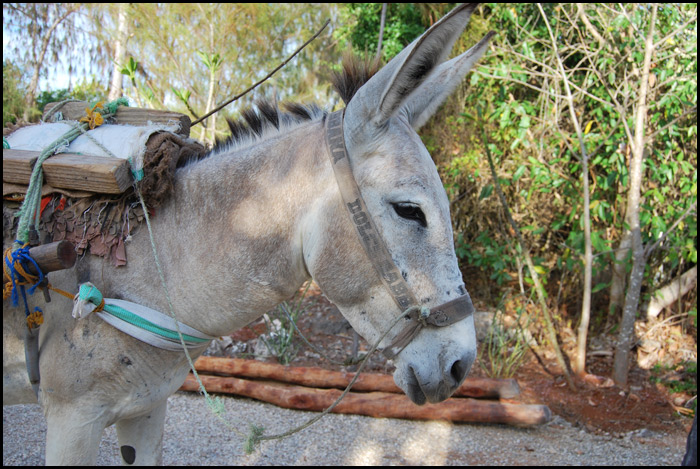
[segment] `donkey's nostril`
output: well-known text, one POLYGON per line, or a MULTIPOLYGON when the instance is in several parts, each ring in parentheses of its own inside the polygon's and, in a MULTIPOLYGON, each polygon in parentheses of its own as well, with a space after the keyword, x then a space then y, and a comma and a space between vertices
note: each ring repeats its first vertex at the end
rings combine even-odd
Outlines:
POLYGON ((455 361, 451 368, 450 372, 451 376, 454 381, 456 385, 459 385, 466 376, 470 369, 473 360, 463 359, 455 361))

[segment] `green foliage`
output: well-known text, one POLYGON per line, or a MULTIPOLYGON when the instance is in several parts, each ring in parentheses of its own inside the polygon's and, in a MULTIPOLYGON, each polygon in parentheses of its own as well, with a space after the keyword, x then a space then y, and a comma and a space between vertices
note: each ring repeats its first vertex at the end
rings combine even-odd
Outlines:
MULTIPOLYGON (((342 41, 351 43, 354 51, 361 54, 366 53, 373 56, 376 52, 378 43, 382 5, 381 3, 348 3, 340 11, 342 20, 333 35, 342 41)), ((390 3, 387 8, 382 44, 382 57, 386 62, 397 54, 408 44, 422 33, 425 29, 419 7, 412 3, 390 3)))
POLYGON ((458 234, 455 248, 458 257, 471 267, 476 267, 486 272, 491 280, 495 280, 496 284, 500 286, 512 280, 512 276, 508 273, 513 271, 515 267, 509 246, 499 244, 489 232, 483 230, 472 243, 467 242, 462 233, 458 234))
POLYGON ((197 53, 200 58, 202 62, 210 72, 210 73, 214 74, 220 70, 223 62, 223 60, 219 53, 212 53, 212 54, 201 51, 197 51, 197 53))
MULTIPOLYGON (((476 109, 481 108, 490 147, 508 203, 531 249, 548 275, 568 279, 561 301, 579 302, 584 252, 582 186, 579 143, 566 103, 545 25, 535 4, 490 4, 479 9, 471 21, 480 29, 479 13, 484 14, 489 29, 498 31, 489 54, 483 58, 463 89, 450 98, 443 109, 422 131, 452 199, 457 252, 464 266, 477 267, 489 280, 483 285, 493 296, 492 283, 506 286, 515 266, 508 245, 509 235, 486 164, 477 134, 476 109)), ((580 19, 579 7, 573 4, 547 4, 542 6, 561 47, 567 46, 562 56, 572 90, 589 160, 590 204, 594 261, 594 297, 606 296, 611 263, 625 228, 626 199, 629 182, 630 135, 634 133, 634 121, 649 9, 642 6, 624 5, 624 13, 595 4, 581 6, 587 17, 606 41, 601 46, 580 19)), ((694 5, 673 5, 660 7, 656 26, 658 43, 653 59, 646 133, 649 137, 644 164, 641 222, 644 243, 649 246, 672 226, 689 207, 697 205, 697 127, 695 114, 685 115, 697 102, 697 24, 694 5)), ((683 267, 697 263, 697 214, 692 212, 650 257, 645 282, 647 292, 666 282, 683 267)))
POLYGON ((45 106, 50 103, 62 101, 68 99, 74 99, 92 102, 104 100, 108 92, 94 76, 90 81, 86 79, 81 80, 72 90, 66 89, 62 89, 43 91, 36 97, 36 104, 39 111, 43 113, 45 106))
POLYGON ((24 111, 24 97, 26 89, 23 83, 22 70, 11 62, 7 60, 3 60, 3 128, 9 123, 17 123, 24 111))
POLYGON ((298 347, 294 342, 294 333, 296 329, 295 323, 304 310, 302 303, 312 282, 308 282, 306 287, 296 301, 286 301, 280 304, 274 312, 264 315, 264 317, 268 332, 260 337, 270 353, 276 357, 281 364, 285 365, 290 363, 294 358, 298 351, 298 347))

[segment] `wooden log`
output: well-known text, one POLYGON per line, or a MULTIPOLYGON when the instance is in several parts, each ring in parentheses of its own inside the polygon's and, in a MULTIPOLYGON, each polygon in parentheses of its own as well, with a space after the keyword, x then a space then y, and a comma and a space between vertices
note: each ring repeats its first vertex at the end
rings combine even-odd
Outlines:
MULTIPOLYGON (((466 398, 452 398, 437 404, 427 404, 420 406, 413 403, 404 395, 381 392, 357 393, 349 392, 344 398, 331 412, 338 413, 364 415, 376 417, 428 420, 445 420, 453 422, 488 423, 495 423, 524 426, 537 425, 548 422, 551 418, 551 412, 547 406, 504 403, 466 398)), ((261 400, 285 408, 302 410, 321 411, 333 404, 343 392, 336 389, 317 389, 275 382, 265 382, 226 377, 199 375, 207 392, 227 393, 261 400)), ((198 383, 190 374, 180 389, 186 391, 198 391, 198 383)))
MULTIPOLYGON (((302 367, 294 367, 265 363, 254 360, 249 360, 213 357, 199 357, 195 364, 195 368, 201 372, 243 377, 268 379, 312 387, 344 389, 354 377, 354 373, 330 371, 318 368, 302 367)), ((511 399, 519 395, 520 391, 516 379, 467 378, 453 395, 470 397, 511 399)), ((394 393, 402 393, 391 376, 377 373, 362 373, 353 386, 352 391, 378 391, 394 393)))
MULTIPOLYGON (((110 194, 121 194, 132 185, 132 178, 128 161, 123 159, 62 153, 48 158, 42 165, 45 183, 58 188, 110 194)), ((21 150, 3 149, 3 181, 21 184, 29 184, 31 173, 34 165, 40 152, 21 150)))
POLYGON ((697 285, 697 265, 696 265, 664 286, 660 288, 651 294, 651 300, 646 308, 647 318, 649 320, 658 316, 663 309, 676 302, 693 288, 697 285))
MULTIPOLYGON (((152 124, 163 125, 168 125, 179 124, 179 129, 175 133, 188 137, 190 132, 191 122, 190 118, 186 115, 180 113, 164 110, 157 110, 120 106, 114 118, 116 124, 139 126, 143 126, 152 124)), ((63 114, 64 119, 74 120, 78 120, 86 115, 86 108, 89 104, 85 102, 70 102, 64 104, 59 111, 63 114)), ((46 120, 52 110, 57 103, 50 103, 46 105, 42 120, 46 120)))
POLYGON ((47 159, 42 165, 46 182, 55 187, 111 194, 121 194, 131 186, 132 180, 129 163, 126 159, 69 154, 59 154, 47 159))
MULTIPOLYGON (((29 248, 29 254, 39 267, 44 274, 55 271, 71 268, 74 266, 76 259, 76 252, 73 243, 65 240, 60 241, 29 248)), ((29 264, 27 268, 30 274, 34 275, 38 274, 33 264, 29 264)), ((9 282, 3 275, 3 283, 9 282)))
POLYGON ((3 149, 3 156, 2 177, 4 182, 27 185, 30 179, 33 167, 40 155, 39 151, 32 151, 8 149, 3 149))

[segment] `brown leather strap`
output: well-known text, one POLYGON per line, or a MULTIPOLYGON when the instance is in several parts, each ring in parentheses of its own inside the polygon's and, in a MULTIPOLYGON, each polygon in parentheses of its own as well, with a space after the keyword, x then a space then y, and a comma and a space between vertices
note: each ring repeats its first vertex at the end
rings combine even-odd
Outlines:
POLYGON ((473 314, 474 308, 468 294, 428 310, 420 307, 410 288, 395 264, 367 209, 353 174, 345 144, 343 132, 344 109, 330 114, 327 119, 327 139, 332 164, 341 195, 363 247, 385 286, 402 312, 410 308, 414 310, 406 316, 410 321, 394 339, 392 343, 382 351, 388 358, 393 358, 404 349, 424 326, 444 327, 453 324, 473 314))
POLYGON ((397 335, 389 346, 385 348, 382 352, 387 358, 393 358, 401 352, 419 332, 424 326, 445 327, 473 315, 474 308, 468 293, 455 299, 432 308, 426 318, 422 318, 420 310, 417 308, 406 317, 412 319, 411 323, 405 326, 403 330, 397 335))
POLYGON ((343 118, 344 110, 333 112, 328 117, 327 137, 334 171, 341 195, 359 236, 361 243, 384 284, 388 289, 399 308, 403 311, 413 305, 418 304, 401 273, 394 263, 389 252, 368 211, 352 172, 344 141, 343 130, 343 118))

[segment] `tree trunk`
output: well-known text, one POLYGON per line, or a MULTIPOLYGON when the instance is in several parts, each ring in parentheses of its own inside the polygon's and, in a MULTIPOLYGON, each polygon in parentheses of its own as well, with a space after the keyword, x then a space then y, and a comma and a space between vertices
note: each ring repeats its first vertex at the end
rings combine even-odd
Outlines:
MULTIPOLYGON (((204 114, 208 114, 214 107, 214 98, 216 83, 216 75, 217 67, 214 63, 213 59, 214 43, 215 30, 214 29, 214 22, 209 22, 209 57, 207 67, 209 71, 209 80, 206 106, 204 114)), ((202 139, 210 147, 214 145, 216 128, 216 113, 215 113, 204 121, 202 139)))
POLYGON ((108 97, 108 101, 113 101, 122 96, 122 82, 123 76, 120 69, 124 65, 126 56, 126 45, 128 38, 128 30, 126 10, 128 5, 127 3, 120 3, 118 13, 118 28, 113 61, 113 66, 111 82, 108 97))
MULTIPOLYGON (((613 371, 613 379, 615 383, 621 386, 626 386, 627 382, 629 367, 629 360, 631 348, 634 341, 634 325, 638 308, 646 261, 641 240, 641 233, 638 228, 632 233, 633 241, 633 264, 623 310, 614 360, 613 371)), ((638 214, 635 218, 639 221, 638 214)))
MULTIPOLYGON (((200 373, 216 374, 256 380, 265 379, 272 380, 309 387, 344 389, 354 377, 354 373, 334 371, 309 367, 295 367, 244 359, 212 357, 199 357, 195 363, 196 370, 200 373)), ((516 379, 495 379, 489 378, 467 377, 460 387, 454 392, 453 397, 491 398, 496 399, 514 399, 521 393, 516 379)), ((392 376, 378 373, 362 373, 357 379, 353 386, 352 391, 371 391, 397 393, 404 393, 395 383, 392 376)))
POLYGON ((638 308, 646 262, 646 255, 642 241, 640 219, 641 186, 642 180, 644 148, 644 132, 647 109, 648 79, 653 49, 653 36, 658 5, 653 3, 649 26, 649 30, 646 40, 644 61, 640 84, 639 97, 635 119, 635 130, 634 139, 631 143, 632 151, 632 159, 630 163, 630 187, 627 202, 627 216, 632 237, 632 256, 633 264, 623 310, 613 368, 613 379, 619 386, 626 386, 627 382, 629 366, 629 358, 634 336, 634 324, 638 308))
MULTIPOLYGON (((571 89, 564 65, 559 54, 556 40, 543 9, 538 5, 541 16, 547 27, 552 43, 553 53, 560 71, 562 80, 566 93, 566 99, 574 127, 578 136, 581 154, 582 175, 584 238, 584 254, 583 258, 584 268, 584 286, 582 302, 581 318, 577 338, 577 350, 572 365, 573 371, 579 375, 585 374, 586 351, 588 330, 590 317, 590 306, 592 283, 592 262, 593 258, 591 240, 590 205, 590 196, 588 164, 589 159, 584 140, 584 135, 578 119, 571 89)), ((574 390, 573 382, 567 376, 570 387, 574 390)))
POLYGON ((32 62, 32 77, 25 98, 24 120, 29 120, 30 116, 30 110, 34 107, 34 103, 38 88, 39 79, 44 60, 51 41, 52 36, 59 24, 63 21, 75 11, 78 7, 70 5, 65 12, 54 21, 44 35, 40 38, 41 42, 41 47, 37 56, 32 62))
MULTIPOLYGON (((545 405, 515 404, 497 401, 486 401, 468 398, 454 398, 435 404, 416 405, 405 395, 381 392, 350 392, 330 411, 334 413, 355 414, 376 417, 427 420, 446 420, 452 422, 494 423, 529 426, 543 424, 551 420, 551 410, 545 405)), ((256 381, 236 378, 199 375, 207 392, 229 393, 261 400, 285 408, 312 411, 322 411, 330 407, 341 395, 343 391, 336 389, 316 389, 270 381, 256 381)), ((199 391, 199 386, 193 376, 189 375, 180 389, 186 391, 199 391)))
POLYGON ((512 217, 511 212, 500 184, 492 157, 487 142, 483 123, 480 128, 482 143, 486 153, 496 192, 503 206, 506 217, 513 231, 520 246, 533 281, 534 286, 542 313, 549 339, 554 350, 557 362, 561 368, 565 379, 569 387, 573 391, 577 391, 570 372, 558 342, 556 332, 546 301, 546 293, 540 281, 530 254, 529 249, 520 231, 518 226, 512 217))
MULTIPOLYGON (((612 273, 612 281, 610 289, 610 299, 608 309, 608 317, 606 320, 606 330, 611 326, 613 319, 624 304, 624 298, 627 275, 628 277, 627 266, 629 265, 630 257, 629 259, 632 238, 629 230, 625 229, 619 245, 615 253, 615 257, 612 263, 611 269, 612 273)), ((629 224, 627 217, 625 217, 625 223, 629 224)))
POLYGON ((378 38, 378 43, 376 55, 378 57, 382 56, 381 55, 382 46, 384 30, 386 17, 387 3, 383 3, 382 6, 380 22, 380 28, 378 38))

